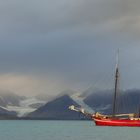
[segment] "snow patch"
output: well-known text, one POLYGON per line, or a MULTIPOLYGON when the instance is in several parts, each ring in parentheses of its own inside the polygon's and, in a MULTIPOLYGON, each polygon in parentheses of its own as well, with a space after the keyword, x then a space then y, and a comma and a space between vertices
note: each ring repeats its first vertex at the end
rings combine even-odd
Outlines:
POLYGON ((85 104, 83 100, 84 100, 84 97, 79 96, 82 94, 80 93, 76 93, 70 96, 70 97, 78 104, 83 108, 89 112, 91 113, 95 112, 93 109, 86 104, 85 104))
POLYGON ((29 105, 40 103, 45 104, 46 102, 45 101, 41 101, 35 98, 28 98, 30 99, 26 99, 21 101, 19 106, 13 106, 9 105, 5 108, 3 108, 9 111, 15 111, 16 112, 18 117, 23 117, 27 115, 27 114, 32 112, 36 110, 37 109, 32 107, 29 105))

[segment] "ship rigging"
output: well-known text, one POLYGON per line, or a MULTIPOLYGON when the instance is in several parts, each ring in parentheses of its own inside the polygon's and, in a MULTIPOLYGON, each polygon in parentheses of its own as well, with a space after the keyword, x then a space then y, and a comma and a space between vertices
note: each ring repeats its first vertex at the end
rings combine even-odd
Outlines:
POLYGON ((94 114, 86 112, 84 109, 73 106, 73 105, 69 107, 69 109, 74 111, 79 112, 90 118, 90 119, 94 121, 97 126, 123 126, 136 127, 140 127, 140 110, 139 108, 139 113, 138 113, 139 115, 134 114, 136 113, 121 114, 117 113, 117 99, 119 98, 117 98, 119 90, 118 85, 120 73, 119 75, 119 51, 118 49, 117 58, 117 59, 115 71, 115 79, 114 90, 114 94, 112 106, 112 114, 108 115, 105 115, 98 112, 94 113, 94 114))

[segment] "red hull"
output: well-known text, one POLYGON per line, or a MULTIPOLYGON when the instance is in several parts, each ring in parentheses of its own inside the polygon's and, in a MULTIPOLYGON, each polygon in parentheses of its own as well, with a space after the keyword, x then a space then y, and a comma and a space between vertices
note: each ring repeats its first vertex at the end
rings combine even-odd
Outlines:
POLYGON ((124 119, 107 119, 94 117, 92 118, 97 126, 121 126, 136 127, 140 127, 140 120, 136 120, 124 119))

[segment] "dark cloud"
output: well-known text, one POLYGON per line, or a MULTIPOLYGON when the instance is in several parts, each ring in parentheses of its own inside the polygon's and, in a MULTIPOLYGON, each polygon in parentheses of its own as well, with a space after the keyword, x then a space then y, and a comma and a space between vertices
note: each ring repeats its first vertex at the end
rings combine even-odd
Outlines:
MULTIPOLYGON (((86 88, 89 83, 95 83, 100 80, 99 87, 109 87, 113 85, 111 79, 113 75, 113 70, 115 63, 115 55, 117 48, 121 48, 121 58, 123 59, 122 72, 126 80, 124 82, 126 87, 139 87, 139 79, 137 75, 139 70, 139 41, 140 30, 139 26, 140 20, 140 12, 139 8, 140 2, 137 0, 82 0, 39 0, 41 1, 33 0, 12 0, 14 1, 6 0, 7 1, 2 0, 0 3, 0 64, 1 67, 0 72, 1 75, 10 74, 14 74, 20 82, 20 77, 16 75, 37 77, 35 81, 38 79, 38 85, 40 85, 40 89, 46 90, 45 85, 41 86, 42 84, 41 79, 47 85, 49 82, 53 88, 47 91, 54 89, 55 93, 59 86, 61 89, 65 88, 82 89, 86 88), (109 77, 110 85, 106 85, 103 77, 109 77), (53 84, 55 80, 60 82, 53 84), (46 81, 41 78, 46 77, 46 81), (129 75, 133 75, 134 72, 134 77, 129 75), (132 85, 130 84, 132 80, 132 85)), ((10 76, 12 80, 14 76, 10 76)))

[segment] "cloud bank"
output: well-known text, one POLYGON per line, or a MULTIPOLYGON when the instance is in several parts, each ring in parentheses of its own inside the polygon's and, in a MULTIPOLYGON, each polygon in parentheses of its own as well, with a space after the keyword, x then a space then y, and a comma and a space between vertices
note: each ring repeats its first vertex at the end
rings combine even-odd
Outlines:
POLYGON ((140 43, 139 39, 140 33, 140 11, 139 7, 140 3, 138 0, 73 0, 25 0, 12 0, 14 1, 6 0, 7 1, 2 0, 0 3, 0 87, 7 88, 19 94, 32 95, 43 93, 48 94, 56 94, 60 91, 68 88, 72 89, 83 90, 89 86, 87 85, 98 83, 98 87, 103 88, 108 88, 112 87, 113 79, 113 75, 115 63, 115 57, 116 51, 119 47, 121 51, 120 57, 121 65, 122 81, 124 88, 139 88, 140 81, 138 76, 140 67, 140 57, 139 53, 140 49, 140 43))

